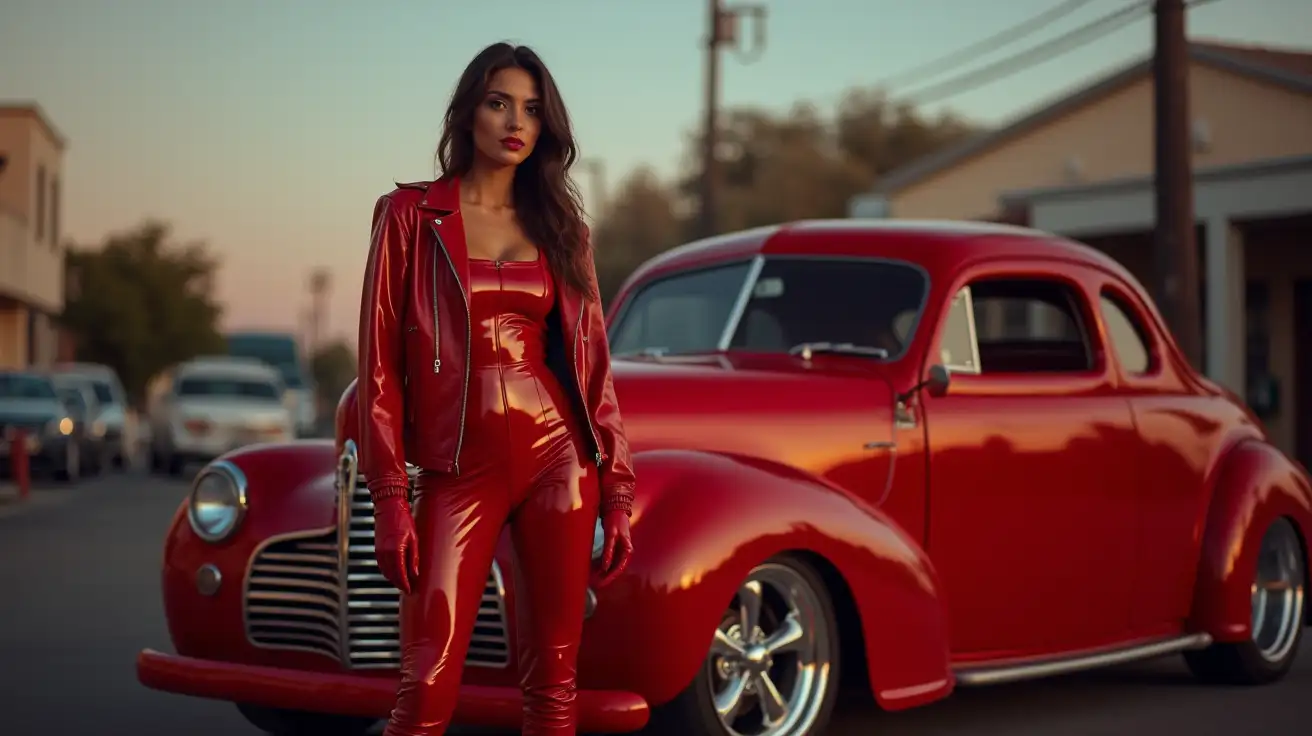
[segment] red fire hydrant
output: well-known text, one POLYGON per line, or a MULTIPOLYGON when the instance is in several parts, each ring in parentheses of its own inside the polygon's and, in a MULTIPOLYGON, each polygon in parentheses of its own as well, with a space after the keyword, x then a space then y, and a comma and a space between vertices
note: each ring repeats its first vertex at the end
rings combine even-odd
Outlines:
POLYGON ((19 429, 11 435, 10 444, 10 464, 12 477, 17 486, 20 500, 25 500, 29 497, 30 489, 30 465, 28 453, 27 433, 23 430, 19 429))

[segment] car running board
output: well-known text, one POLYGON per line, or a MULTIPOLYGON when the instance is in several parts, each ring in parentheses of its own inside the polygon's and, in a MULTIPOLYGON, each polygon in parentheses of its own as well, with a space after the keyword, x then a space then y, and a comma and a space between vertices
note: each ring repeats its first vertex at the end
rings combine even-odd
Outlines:
POLYGON ((1190 650, 1203 649, 1212 644, 1212 637, 1204 632, 1149 642, 1128 647, 1072 656, 1062 656, 1005 665, 968 666, 957 669, 955 675, 957 684, 963 686, 984 686, 1011 683, 1102 668, 1190 650))

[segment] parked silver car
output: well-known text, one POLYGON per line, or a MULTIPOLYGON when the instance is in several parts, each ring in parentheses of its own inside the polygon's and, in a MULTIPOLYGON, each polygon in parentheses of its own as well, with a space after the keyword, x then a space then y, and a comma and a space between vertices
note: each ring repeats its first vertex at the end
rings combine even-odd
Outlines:
POLYGON ((75 481, 82 476, 83 433, 86 425, 76 421, 72 410, 60 396, 50 376, 32 371, 0 370, 0 438, 0 475, 7 477, 12 473, 11 461, 14 447, 21 429, 25 439, 30 469, 34 477, 50 476, 61 481, 75 481))

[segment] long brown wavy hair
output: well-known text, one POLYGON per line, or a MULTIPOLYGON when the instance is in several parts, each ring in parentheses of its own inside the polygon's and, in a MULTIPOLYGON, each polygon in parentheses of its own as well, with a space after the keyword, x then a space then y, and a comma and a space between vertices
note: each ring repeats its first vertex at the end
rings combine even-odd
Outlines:
POLYGON ((523 69, 533 77, 539 90, 541 131, 536 147, 516 171, 513 185, 516 214, 529 237, 541 247, 554 275, 592 300, 598 298, 589 273, 591 255, 579 192, 568 173, 579 156, 569 116, 553 77, 539 56, 529 47, 500 42, 486 47, 471 61, 462 74, 446 111, 435 161, 444 176, 464 176, 472 169, 475 155, 472 130, 475 111, 485 96, 491 79, 497 72, 509 68, 523 69))

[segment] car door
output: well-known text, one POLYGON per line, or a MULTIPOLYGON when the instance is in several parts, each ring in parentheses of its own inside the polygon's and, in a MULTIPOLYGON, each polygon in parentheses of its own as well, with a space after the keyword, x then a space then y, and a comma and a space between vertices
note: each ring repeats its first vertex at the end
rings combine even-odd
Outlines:
POLYGON ((1090 305, 1088 286, 1093 277, 1075 268, 998 263, 978 268, 959 281, 930 355, 953 373, 947 394, 923 397, 929 447, 928 549, 943 583, 950 609, 953 653, 961 661, 1048 654, 1101 645, 1122 635, 1127 628, 1136 506, 1132 465, 1117 454, 1136 440, 1129 403, 1119 395, 1090 305))

